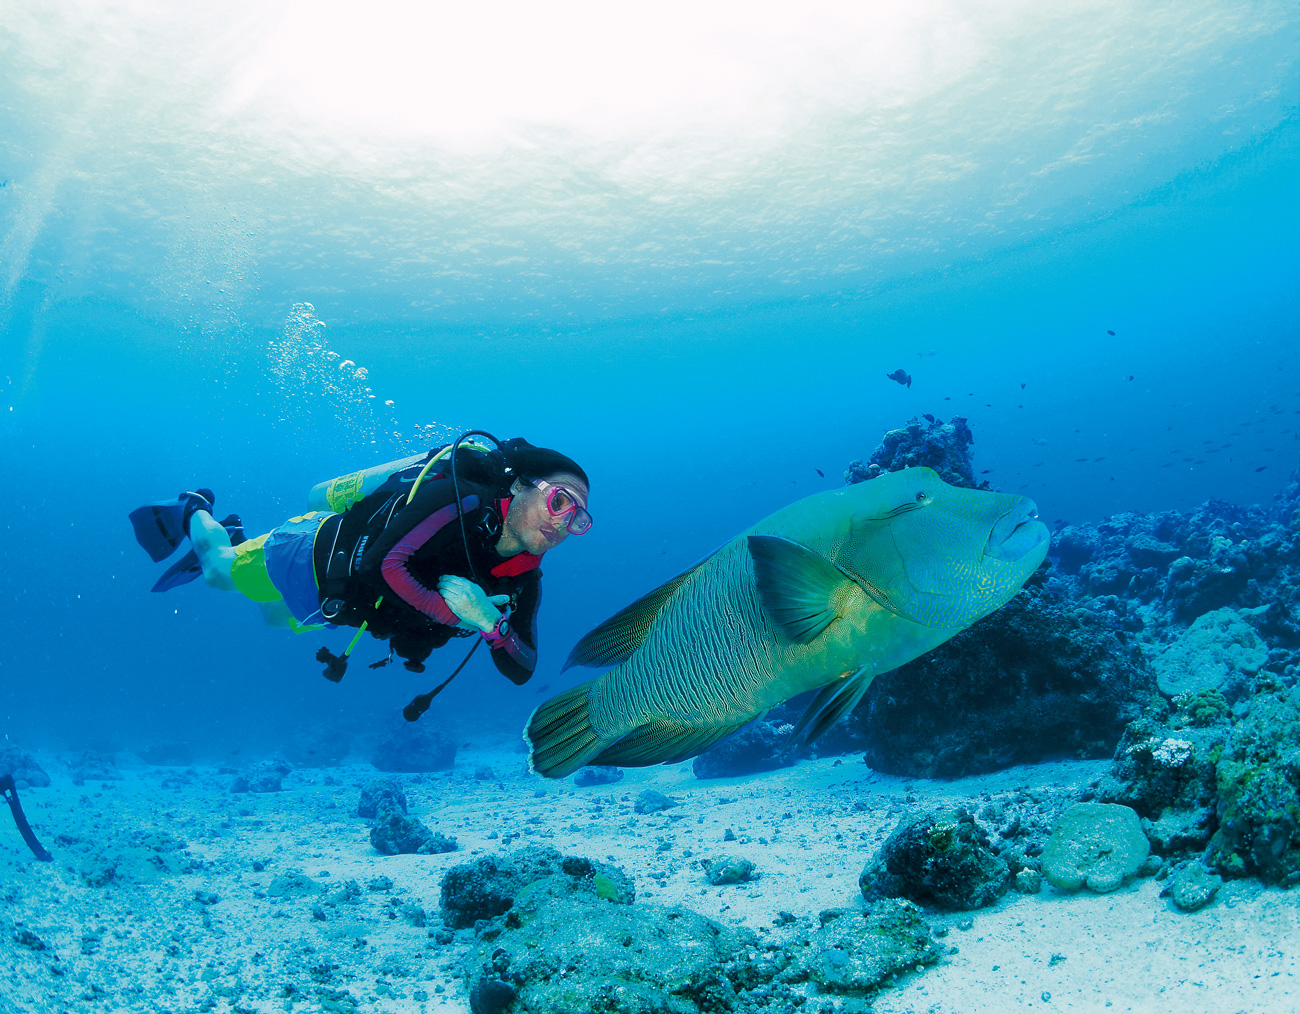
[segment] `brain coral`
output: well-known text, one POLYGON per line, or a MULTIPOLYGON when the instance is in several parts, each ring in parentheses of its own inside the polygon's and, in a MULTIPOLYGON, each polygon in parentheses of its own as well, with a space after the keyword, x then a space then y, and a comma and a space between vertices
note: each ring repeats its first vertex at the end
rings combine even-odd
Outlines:
POLYGON ((1268 648, 1253 628, 1243 620, 1235 609, 1221 608, 1201 616, 1154 660, 1153 666, 1161 692, 1171 697, 1184 693, 1193 693, 1222 686, 1234 672, 1253 676, 1268 660, 1268 648))
POLYGON ((1042 872, 1049 882, 1060 889, 1077 890, 1085 886, 1098 893, 1107 893, 1120 887, 1126 878, 1136 874, 1149 855, 1149 845, 1136 812, 1128 806, 1100 803, 1078 803, 1067 808, 1057 820, 1042 856, 1042 872))

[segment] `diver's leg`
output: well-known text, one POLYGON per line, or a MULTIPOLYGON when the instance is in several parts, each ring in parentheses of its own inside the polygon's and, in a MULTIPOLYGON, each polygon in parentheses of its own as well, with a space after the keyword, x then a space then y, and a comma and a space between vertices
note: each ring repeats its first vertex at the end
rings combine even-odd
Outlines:
POLYGON ((224 591, 234 591, 234 586, 231 576, 231 566, 235 556, 230 537, 225 528, 206 511, 195 511, 189 520, 189 536, 194 550, 202 567, 204 579, 209 586, 224 591))
POLYGON ((269 627, 291 629, 296 619, 282 600, 275 602, 266 602, 258 603, 262 611, 266 623, 269 627))

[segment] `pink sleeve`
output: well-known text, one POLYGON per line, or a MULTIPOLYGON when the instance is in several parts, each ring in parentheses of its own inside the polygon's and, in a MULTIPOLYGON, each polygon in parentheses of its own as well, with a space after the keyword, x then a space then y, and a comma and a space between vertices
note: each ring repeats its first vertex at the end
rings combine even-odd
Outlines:
MULTIPOLYGON (((381 568, 382 576, 391 589, 403 600, 438 623, 456 627, 460 619, 450 608, 438 592, 421 584, 412 573, 408 565, 410 558, 442 528, 456 517, 456 505, 453 503, 435 512, 413 528, 397 543, 384 559, 381 568)), ((473 507, 468 497, 464 502, 466 510, 473 507)))

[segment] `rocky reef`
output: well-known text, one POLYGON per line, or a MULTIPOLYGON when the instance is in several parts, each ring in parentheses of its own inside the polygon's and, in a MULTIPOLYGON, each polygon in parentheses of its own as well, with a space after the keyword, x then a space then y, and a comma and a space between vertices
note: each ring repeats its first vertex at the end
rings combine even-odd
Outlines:
POLYGON ((761 937, 749 928, 724 925, 683 907, 636 903, 627 877, 619 868, 537 847, 505 856, 493 856, 450 869, 443 881, 443 916, 447 926, 474 926, 476 941, 462 967, 474 1014, 497 1014, 508 1011, 584 1014, 595 1010, 616 1014, 698 1014, 705 1011, 788 1012, 807 1008, 806 983, 815 993, 866 996, 898 976, 938 961, 941 953, 919 909, 908 901, 887 898, 858 911, 833 909, 821 913, 818 927, 810 932, 791 917, 785 924, 793 927, 785 938, 761 937))
POLYGON ((1037 578, 1005 607, 918 659, 877 679, 850 720, 860 725, 867 763, 877 770, 910 776, 955 777, 1058 757, 1102 758, 1110 755, 1125 728, 1155 696, 1157 682, 1138 645, 1125 631, 1093 621, 1095 616, 1037 578))
POLYGON ((0 775, 11 774, 16 784, 21 788, 36 787, 45 787, 50 785, 50 776, 40 764, 30 753, 11 746, 0 747, 0 775))
MULTIPOLYGON (((1055 532, 1047 561, 1008 605, 914 662, 878 678, 855 711, 812 748, 822 754, 861 749, 869 766, 895 775, 952 778, 1053 758, 1114 758, 1113 770, 1084 796, 1133 808, 1153 849, 1192 904, 1207 893, 1205 876, 1256 876, 1271 884, 1300 884, 1300 568, 1300 473, 1297 467, 1272 505, 1238 506, 1214 499, 1189 512, 1123 513, 1101 523, 1067 526, 1055 532)), ((886 434, 867 461, 852 461, 844 477, 850 484, 914 464, 932 467, 949 483, 974 488, 973 436, 964 418, 946 421, 926 415, 886 434)), ((791 763, 809 751, 793 747, 787 736, 806 702, 797 699, 697 758, 693 770, 702 778, 743 774, 791 763)), ((944 904, 910 887, 926 904, 944 904)))
POLYGON ((854 459, 845 471, 845 483, 852 484, 870 479, 879 475, 909 467, 922 466, 931 468, 945 481, 953 485, 965 487, 987 488, 987 483, 975 483, 969 448, 974 442, 974 436, 965 418, 956 415, 948 423, 928 414, 919 418, 913 417, 904 427, 887 431, 866 462, 854 459))
POLYGON ((443 771, 451 769, 455 761, 457 750, 456 743, 432 725, 394 720, 379 736, 370 748, 369 759, 375 768, 381 771, 395 773, 443 771))

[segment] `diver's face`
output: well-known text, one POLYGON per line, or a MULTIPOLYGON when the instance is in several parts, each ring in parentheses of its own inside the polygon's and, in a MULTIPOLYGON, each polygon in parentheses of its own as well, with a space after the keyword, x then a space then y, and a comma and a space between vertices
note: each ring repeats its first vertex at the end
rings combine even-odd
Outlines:
POLYGON ((555 473, 543 479, 551 490, 544 491, 521 480, 516 481, 504 526, 503 533, 517 539, 526 551, 539 556, 563 542, 569 536, 568 525, 572 511, 553 515, 547 505, 555 487, 565 490, 577 504, 585 509, 589 494, 588 488, 582 480, 570 473, 555 473))

